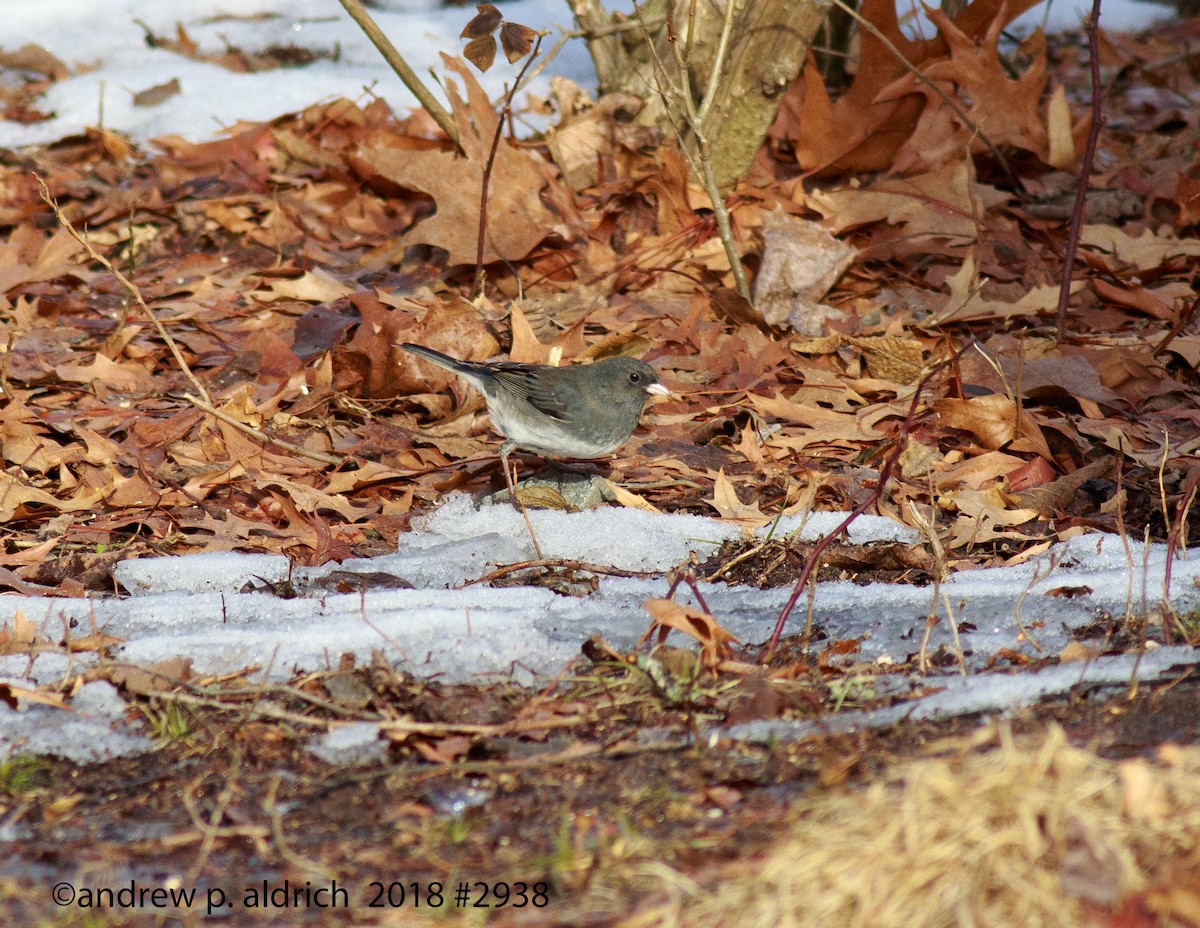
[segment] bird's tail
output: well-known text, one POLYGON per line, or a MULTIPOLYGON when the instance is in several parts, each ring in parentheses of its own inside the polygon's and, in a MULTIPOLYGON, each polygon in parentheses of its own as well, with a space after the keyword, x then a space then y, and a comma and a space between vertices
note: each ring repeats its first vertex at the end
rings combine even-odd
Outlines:
POLYGON ((459 374, 472 373, 476 365, 459 360, 427 347, 410 343, 404 343, 397 346, 403 350, 422 358, 429 362, 459 374))

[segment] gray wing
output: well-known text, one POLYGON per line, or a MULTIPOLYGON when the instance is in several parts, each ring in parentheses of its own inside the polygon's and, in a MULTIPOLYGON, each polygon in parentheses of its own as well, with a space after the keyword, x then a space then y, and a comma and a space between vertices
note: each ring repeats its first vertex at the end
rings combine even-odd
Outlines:
POLYGON ((540 412, 553 419, 564 422, 570 418, 569 409, 571 405, 578 407, 578 402, 572 404, 572 399, 578 396, 578 390, 559 375, 563 372, 551 367, 510 362, 502 362, 492 365, 492 372, 498 380, 540 412))

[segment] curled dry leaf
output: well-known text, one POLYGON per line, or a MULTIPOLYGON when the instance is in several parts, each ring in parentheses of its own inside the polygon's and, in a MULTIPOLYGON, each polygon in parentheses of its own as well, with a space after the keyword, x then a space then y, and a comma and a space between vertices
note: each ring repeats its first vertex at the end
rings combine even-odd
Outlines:
POLYGON ((500 40, 508 62, 513 63, 529 54, 532 48, 532 44, 538 33, 530 27, 518 23, 506 22, 502 25, 500 32, 500 40))
POLYGON ((486 35, 490 36, 501 23, 503 19, 501 11, 495 6, 491 4, 477 4, 477 14, 466 25, 460 34, 460 38, 477 39, 486 35))
POLYGON ((816 336, 826 331, 829 322, 844 319, 843 313, 820 302, 857 256, 857 249, 836 238, 815 222, 792 216, 778 207, 763 213, 764 249, 761 268, 755 282, 754 306, 768 325, 785 326, 802 334, 816 336))
POLYGON ((968 399, 944 398, 932 404, 943 426, 971 432, 987 450, 999 450, 1006 447, 1012 450, 1036 453, 1050 461, 1053 456, 1039 427, 1027 411, 1018 409, 1008 397, 992 394, 968 399))
POLYGON ((719 625, 711 615, 698 609, 666 599, 649 599, 643 604, 654 620, 642 639, 643 642, 658 629, 660 644, 664 641, 670 629, 676 629, 700 641, 702 659, 706 667, 713 668, 729 655, 729 643, 737 641, 736 637, 719 625))
POLYGON ((497 45, 495 39, 492 35, 488 34, 473 39, 464 47, 463 56, 482 72, 488 71, 494 62, 497 45))

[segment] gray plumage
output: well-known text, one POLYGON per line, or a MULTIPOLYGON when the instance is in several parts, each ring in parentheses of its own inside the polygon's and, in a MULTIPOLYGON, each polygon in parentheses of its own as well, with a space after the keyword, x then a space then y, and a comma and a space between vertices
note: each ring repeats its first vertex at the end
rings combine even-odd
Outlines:
POLYGON ((631 357, 615 357, 589 364, 558 367, 510 362, 466 362, 422 346, 405 343, 398 347, 462 377, 483 394, 493 425, 506 439, 500 450, 503 459, 517 447, 545 455, 591 460, 612 454, 626 442, 636 428, 649 395, 670 395, 651 366, 631 357))

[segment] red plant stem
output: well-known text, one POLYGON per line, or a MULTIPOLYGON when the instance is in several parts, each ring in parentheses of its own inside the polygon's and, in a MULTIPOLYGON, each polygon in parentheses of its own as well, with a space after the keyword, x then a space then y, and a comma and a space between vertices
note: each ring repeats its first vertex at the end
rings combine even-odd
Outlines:
POLYGON ((877 485, 868 498, 857 507, 830 533, 819 540, 810 553, 790 597, 779 615, 776 625, 760 659, 764 663, 769 662, 777 650, 785 625, 821 555, 834 539, 848 529, 849 525, 882 497, 883 491, 891 479, 913 428, 922 394, 933 377, 948 365, 956 362, 976 340, 972 339, 925 374, 917 385, 905 419, 897 436, 895 445, 881 468, 877 485))
POLYGON ((1086 199, 1101 125, 1103 120, 1099 62, 1098 35, 1098 25, 1102 0, 1093 0, 1092 11, 1087 21, 1086 30, 1089 45, 1091 89, 1091 125, 1082 159, 1075 201, 1068 233, 1057 313, 1057 333, 1060 340, 1065 339, 1067 309, 1070 296, 1074 264, 1086 208, 1086 199))

